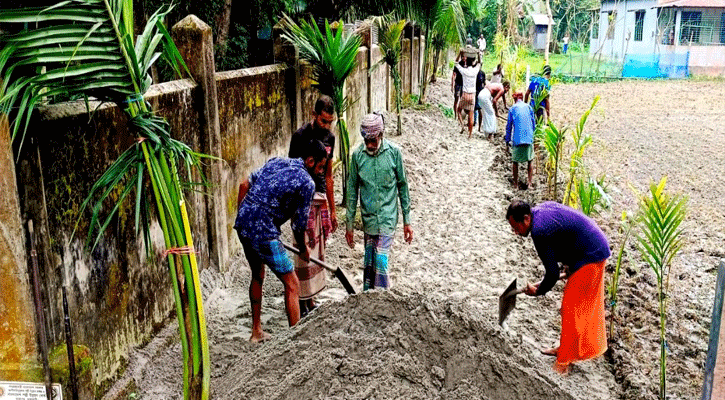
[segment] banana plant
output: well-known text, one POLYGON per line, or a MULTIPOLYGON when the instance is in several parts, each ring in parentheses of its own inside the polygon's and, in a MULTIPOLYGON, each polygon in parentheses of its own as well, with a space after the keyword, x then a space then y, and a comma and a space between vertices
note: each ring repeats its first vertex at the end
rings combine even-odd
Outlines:
POLYGON ((184 388, 184 399, 207 399, 209 395, 210 362, 202 300, 192 237, 188 222, 179 170, 185 171, 190 182, 194 171, 202 177, 199 162, 204 155, 194 152, 185 144, 170 137, 169 123, 155 113, 142 96, 151 85, 150 68, 160 58, 166 59, 178 74, 187 69, 162 20, 172 7, 161 9, 152 15, 140 35, 134 36, 133 0, 65 0, 44 8, 21 8, 0 10, 0 23, 17 26, 17 33, 0 35, 0 81, 0 112, 10 115, 12 139, 21 143, 27 134, 33 111, 38 105, 69 98, 90 97, 115 103, 124 110, 129 120, 129 128, 138 140, 123 153, 95 183, 83 204, 82 210, 91 209, 91 222, 86 242, 90 248, 98 244, 123 202, 132 200, 131 193, 135 191, 135 228, 142 231, 147 246, 150 250, 148 191, 150 185, 163 233, 182 345, 184 388))
POLYGON ((640 253, 656 275, 660 320, 660 399, 666 399, 666 343, 667 299, 669 291, 669 282, 671 262, 683 246, 682 236, 683 232, 680 226, 686 215, 687 198, 681 195, 671 195, 665 192, 666 177, 663 177, 658 184, 650 183, 649 195, 640 197, 641 230, 637 237, 640 253))
POLYGON ((402 100, 402 87, 400 71, 398 66, 402 58, 402 51, 401 38, 406 21, 402 20, 395 21, 388 17, 374 17, 374 23, 378 29, 378 40, 382 55, 382 59, 372 66, 371 71, 383 64, 388 64, 390 76, 393 81, 393 85, 395 92, 395 101, 397 117, 397 134, 401 135, 401 117, 400 113, 402 100))
POLYGON ((361 43, 360 37, 354 34, 348 35, 343 33, 342 22, 337 22, 335 33, 326 19, 323 33, 312 18, 308 21, 302 20, 299 25, 288 16, 284 14, 285 33, 281 36, 297 47, 301 58, 309 62, 313 69, 313 85, 323 94, 329 95, 333 99, 338 116, 337 123, 340 146, 340 159, 342 163, 343 185, 343 200, 346 196, 347 190, 347 178, 349 174, 349 160, 350 144, 349 131, 343 117, 344 113, 351 104, 351 100, 344 94, 344 85, 347 78, 357 65, 357 53, 361 43))
POLYGON ((583 157, 585 149, 593 142, 591 135, 584 135, 584 128, 587 121, 588 117, 600 99, 600 96, 596 95, 590 107, 581 117, 572 134, 574 146, 570 159, 569 168, 569 179, 566 186, 563 204, 576 207, 578 200, 577 196, 578 192, 577 185, 577 178, 584 170, 583 157))

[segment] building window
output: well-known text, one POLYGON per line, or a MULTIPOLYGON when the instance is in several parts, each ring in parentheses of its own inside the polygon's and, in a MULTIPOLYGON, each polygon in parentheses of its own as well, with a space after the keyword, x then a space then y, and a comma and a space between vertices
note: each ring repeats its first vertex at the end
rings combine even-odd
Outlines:
POLYGON ((657 33, 660 38, 660 42, 665 45, 674 45, 674 41, 675 35, 674 36, 675 24, 675 11, 671 8, 664 9, 658 9, 658 28, 657 33))
POLYGON ((600 14, 595 12, 592 18, 592 29, 591 38, 594 39, 598 39, 599 35, 599 30, 600 24, 599 22, 600 18, 600 14))
POLYGON ((720 42, 721 44, 725 44, 725 13, 721 13, 720 23, 720 27, 719 34, 720 42))
POLYGON ((616 11, 610 11, 607 15, 607 22, 608 20, 607 29, 607 39, 613 39, 614 37, 614 33, 616 25, 617 14, 616 11))
POLYGON ((635 12, 635 24, 634 37, 634 41, 642 41, 643 35, 643 29, 645 12, 644 10, 640 10, 635 12))
POLYGON ((683 11, 681 14, 680 44, 696 43, 700 43, 700 39, 702 14, 701 12, 687 11, 683 11))

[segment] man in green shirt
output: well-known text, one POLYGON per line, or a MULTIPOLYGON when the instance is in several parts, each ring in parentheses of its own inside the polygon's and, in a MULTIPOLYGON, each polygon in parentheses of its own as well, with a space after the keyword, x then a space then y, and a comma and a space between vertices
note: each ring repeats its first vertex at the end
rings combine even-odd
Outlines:
POLYGON ((384 122, 380 114, 367 114, 361 122, 361 131, 364 141, 351 155, 347 197, 346 238, 349 247, 354 249, 353 223, 359 196, 360 200, 364 235, 365 252, 364 263, 364 290, 389 287, 388 270, 388 253, 393 241, 393 237, 398 218, 398 197, 402 210, 405 241, 409 243, 413 240, 413 231, 410 225, 410 200, 408 186, 401 151, 394 143, 383 139, 384 122))

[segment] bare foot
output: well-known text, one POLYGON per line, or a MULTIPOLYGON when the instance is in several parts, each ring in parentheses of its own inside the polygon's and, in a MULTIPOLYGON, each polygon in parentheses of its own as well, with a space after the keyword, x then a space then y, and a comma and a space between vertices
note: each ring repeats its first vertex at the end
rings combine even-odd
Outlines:
POLYGON ((552 356, 556 357, 558 353, 559 348, 557 346, 556 348, 552 348, 543 350, 540 350, 541 354, 544 355, 548 356, 552 356))
POLYGON ((263 331, 259 334, 252 333, 252 335, 249 340, 250 342, 255 344, 260 343, 261 343, 270 339, 271 339, 271 335, 263 331))

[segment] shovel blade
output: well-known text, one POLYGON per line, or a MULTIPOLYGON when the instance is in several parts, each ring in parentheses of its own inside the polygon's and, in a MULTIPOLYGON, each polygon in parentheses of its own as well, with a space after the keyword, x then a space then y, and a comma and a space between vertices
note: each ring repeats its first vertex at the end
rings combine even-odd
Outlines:
POLYGON ((517 297, 515 292, 517 288, 517 279, 514 279, 504 292, 500 295, 499 300, 499 324, 501 325, 515 307, 516 303, 516 297, 517 297))
POLYGON ((347 276, 344 270, 338 267, 335 271, 334 273, 336 277, 344 287, 348 294, 352 294, 352 295, 356 294, 356 292, 350 281, 347 276))

